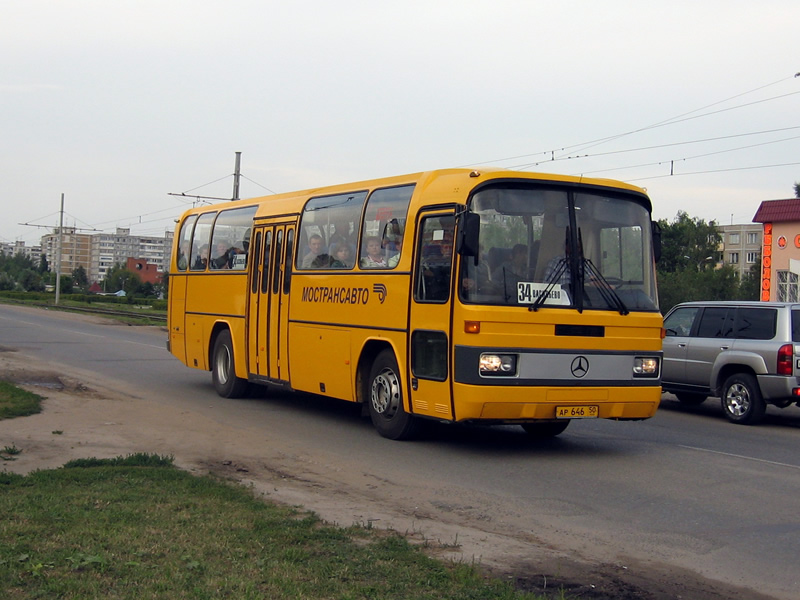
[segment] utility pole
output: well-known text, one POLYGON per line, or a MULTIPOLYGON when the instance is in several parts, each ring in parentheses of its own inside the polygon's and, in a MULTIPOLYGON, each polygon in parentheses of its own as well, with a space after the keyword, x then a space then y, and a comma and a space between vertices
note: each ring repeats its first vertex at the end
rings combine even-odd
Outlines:
POLYGON ((56 270, 55 302, 55 306, 59 304, 60 292, 61 262, 62 257, 63 235, 64 195, 62 192, 61 197, 60 215, 59 224, 59 231, 57 247, 56 270))
POLYGON ((233 189, 233 195, 232 200, 234 201, 239 200, 239 192, 240 170, 240 162, 241 152, 235 152, 235 167, 233 189))

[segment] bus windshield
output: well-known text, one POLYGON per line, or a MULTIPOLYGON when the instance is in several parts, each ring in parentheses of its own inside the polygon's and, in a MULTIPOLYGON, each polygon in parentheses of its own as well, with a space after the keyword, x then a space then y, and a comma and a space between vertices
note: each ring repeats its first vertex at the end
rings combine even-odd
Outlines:
POLYGON ((525 306, 532 310, 554 307, 578 309, 614 310, 624 314, 634 310, 656 311, 658 307, 649 209, 639 196, 596 189, 575 191, 571 188, 496 184, 481 189, 472 196, 467 210, 479 216, 480 222, 476 256, 462 256, 459 290, 464 303, 525 306))

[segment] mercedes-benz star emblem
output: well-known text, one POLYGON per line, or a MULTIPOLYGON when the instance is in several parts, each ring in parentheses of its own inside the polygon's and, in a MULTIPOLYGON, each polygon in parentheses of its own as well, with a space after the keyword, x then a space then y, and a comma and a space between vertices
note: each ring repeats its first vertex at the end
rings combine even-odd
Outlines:
POLYGON ((571 362, 571 371, 572 375, 576 378, 581 378, 585 376, 588 372, 589 368, 589 363, 587 358, 583 356, 578 356, 571 362))

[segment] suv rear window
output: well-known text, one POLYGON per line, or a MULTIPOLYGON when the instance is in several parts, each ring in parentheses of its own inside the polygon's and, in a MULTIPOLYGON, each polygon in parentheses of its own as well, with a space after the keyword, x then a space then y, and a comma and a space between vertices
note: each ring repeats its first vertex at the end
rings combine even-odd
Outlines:
POLYGON ((735 331, 735 338, 742 339, 765 340, 774 338, 776 329, 777 313, 776 309, 762 308, 739 308, 737 312, 735 331))
POLYGON ((792 340, 794 342, 800 342, 800 310, 792 310, 791 313, 792 340))
POLYGON ((735 308, 721 307, 708 307, 703 312, 696 336, 704 338, 730 338, 733 334, 733 325, 735 308))

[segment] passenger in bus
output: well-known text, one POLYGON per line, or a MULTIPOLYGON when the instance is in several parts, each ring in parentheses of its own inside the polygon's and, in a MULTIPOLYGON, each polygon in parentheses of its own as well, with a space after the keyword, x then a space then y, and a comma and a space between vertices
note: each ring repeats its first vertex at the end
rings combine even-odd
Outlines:
POLYGON ((184 242, 180 247, 178 259, 177 264, 179 270, 184 271, 188 268, 188 262, 189 246, 188 242, 184 242))
POLYGON ((192 270, 205 270, 208 265, 208 245, 201 246, 199 251, 192 266, 192 270))
POLYGON ((211 266, 212 269, 229 269, 232 261, 233 248, 230 245, 226 240, 218 240, 213 252, 212 251, 211 266))
POLYGON ((387 259, 387 263, 388 267, 393 268, 398 264, 401 255, 402 247, 402 237, 399 236, 394 238, 390 242, 393 248, 392 252, 387 259))
POLYGON ((334 245, 346 244, 353 248, 355 247, 356 241, 350 232, 351 222, 345 219, 341 220, 335 221, 332 224, 333 231, 329 235, 329 248, 334 245))
POLYGON ((345 242, 339 242, 341 243, 331 245, 331 252, 332 260, 330 264, 330 268, 352 268, 352 263, 351 252, 349 244, 345 242))
POLYGON ((514 280, 514 283, 529 279, 528 260, 528 246, 524 244, 517 244, 512 248, 510 257, 504 263, 500 265, 491 272, 491 280, 497 284, 502 285, 503 281, 514 280))
POLYGON ((571 284, 570 263, 566 243, 565 245, 565 253, 551 258, 546 267, 544 275, 544 279, 545 283, 550 283, 554 280, 557 283, 563 286, 571 284))
POLYGON ((313 234, 308 240, 308 245, 309 251, 304 256, 301 264, 303 268, 309 268, 316 257, 322 253, 324 241, 321 236, 317 234, 313 234))
POLYGON ((544 274, 544 281, 547 283, 555 282, 561 285, 568 285, 570 282, 570 268, 566 258, 563 254, 555 256, 549 261, 544 274), (555 274, 559 271, 558 275, 555 274))
POLYGON ((452 237, 445 232, 444 237, 425 245, 422 250, 422 262, 421 267, 422 275, 423 299, 436 301, 445 300, 449 297, 453 244, 452 237))
POLYGON ((366 254, 361 260, 359 265, 363 268, 387 268, 388 266, 387 262, 383 254, 380 238, 376 236, 370 236, 365 240, 366 254))
POLYGON ((331 267, 332 259, 331 255, 325 253, 321 253, 316 256, 310 264, 310 268, 319 269, 326 269, 331 267))
POLYGON ((528 246, 520 243, 513 246, 510 257, 505 262, 494 269, 491 273, 491 289, 496 294, 502 294, 506 301, 517 298, 517 283, 527 281, 532 281, 532 270, 529 266, 529 260, 531 266, 535 266, 539 243, 535 242, 533 246, 533 252, 529 253, 528 246))

